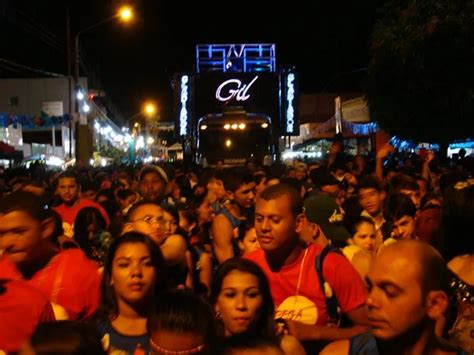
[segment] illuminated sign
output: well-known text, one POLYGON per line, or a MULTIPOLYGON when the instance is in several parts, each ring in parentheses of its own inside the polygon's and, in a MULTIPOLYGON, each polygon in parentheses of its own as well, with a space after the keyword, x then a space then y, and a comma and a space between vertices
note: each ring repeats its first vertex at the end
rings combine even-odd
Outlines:
POLYGON ((294 93, 295 95, 294 86, 294 81, 295 77, 293 73, 289 73, 287 77, 287 87, 286 98, 287 102, 286 119, 286 129, 287 133, 294 133, 295 127, 294 128, 295 123, 294 118, 294 93))
POLYGON ((181 100, 180 121, 180 135, 183 135, 182 136, 187 134, 188 116, 187 108, 188 94, 188 84, 189 78, 186 74, 181 77, 181 100))
POLYGON ((231 100, 235 98, 238 101, 244 101, 249 100, 250 96, 248 92, 250 88, 258 78, 256 75, 250 82, 250 83, 242 85, 242 81, 238 79, 230 79, 225 81, 219 85, 216 91, 215 95, 216 99, 222 102, 226 102, 231 100))

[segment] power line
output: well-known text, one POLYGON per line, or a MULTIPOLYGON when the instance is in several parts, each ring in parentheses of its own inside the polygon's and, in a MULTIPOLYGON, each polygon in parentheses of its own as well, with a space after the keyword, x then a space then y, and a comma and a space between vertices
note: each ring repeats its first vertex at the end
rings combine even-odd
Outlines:
POLYGON ((14 62, 3 58, 0 58, 0 65, 3 67, 17 72, 21 70, 26 71, 33 72, 37 74, 53 77, 64 77, 64 75, 39 69, 34 68, 14 62))

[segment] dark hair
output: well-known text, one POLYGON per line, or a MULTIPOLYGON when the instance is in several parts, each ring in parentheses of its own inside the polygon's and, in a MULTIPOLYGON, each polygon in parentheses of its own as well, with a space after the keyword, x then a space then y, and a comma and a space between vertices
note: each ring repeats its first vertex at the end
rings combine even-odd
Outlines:
POLYGON ((243 185, 253 182, 253 178, 251 174, 245 169, 240 167, 235 167, 237 168, 232 168, 226 171, 224 181, 224 186, 226 191, 235 192, 243 185))
POLYGON ((75 179, 76 182, 79 187, 81 187, 81 183, 80 183, 78 175, 73 171, 71 170, 67 170, 59 175, 57 179, 57 180, 59 184, 59 180, 63 178, 70 178, 75 179))
POLYGON ((93 246, 98 246, 98 241, 89 240, 88 232, 88 228, 90 224, 96 223, 101 231, 105 230, 107 226, 105 220, 100 212, 97 208, 93 207, 86 207, 79 210, 74 221, 74 239, 89 259, 96 259, 93 252, 93 246))
POLYGON ((372 188, 379 192, 383 191, 382 185, 381 185, 379 180, 375 177, 370 175, 366 175, 364 176, 363 176, 358 179, 357 188, 360 192, 361 189, 370 189, 372 188))
POLYGON ((179 213, 176 207, 168 203, 162 203, 160 207, 167 213, 171 215, 175 220, 178 225, 179 225, 179 213))
POLYGON ((116 253, 120 246, 127 244, 136 244, 140 243, 146 245, 151 257, 151 262, 155 269, 156 275, 155 287, 150 298, 150 302, 159 292, 165 288, 167 280, 166 277, 166 267, 164 259, 160 249, 155 242, 143 234, 136 232, 128 232, 113 240, 110 246, 104 267, 101 285, 101 302, 99 310, 96 315, 96 319, 100 321, 112 319, 118 316, 118 308, 114 289, 111 284, 113 261, 116 253))
POLYGON ((416 213, 416 208, 411 199, 407 196, 403 194, 399 193, 395 193, 388 196, 388 197, 384 211, 385 218, 389 221, 396 221, 405 216, 415 217, 416 213))
POLYGON ((229 337, 222 342, 219 354, 224 355, 235 355, 240 354, 244 351, 249 350, 259 351, 260 352, 264 350, 271 349, 277 351, 282 355, 284 355, 284 353, 280 346, 278 337, 268 337, 258 336, 251 334, 245 334, 239 334, 233 335, 229 337))
POLYGON ((302 181, 299 180, 295 178, 285 177, 280 179, 280 183, 285 184, 291 186, 297 191, 300 193, 301 192, 301 188, 304 186, 302 181))
POLYGON ((34 219, 39 221, 43 221, 48 218, 52 217, 50 206, 47 204, 45 199, 30 192, 19 190, 0 198, 0 214, 5 214, 13 212, 21 211, 26 213, 34 219))
POLYGON ((39 324, 30 339, 30 344, 33 349, 35 354, 86 354, 99 355, 106 354, 102 347, 100 335, 95 327, 86 323, 75 321, 59 321, 39 324))
POLYGON ((402 190, 419 191, 419 186, 416 180, 412 177, 408 175, 402 173, 398 173, 390 180, 389 187, 389 192, 392 193, 398 193, 402 190))
POLYGON ((356 233, 358 226, 362 224, 363 223, 367 223, 373 226, 375 226, 375 225, 374 221, 370 218, 365 216, 360 216, 352 222, 348 229, 351 235, 351 238, 356 233))
POLYGON ((216 333, 213 313, 210 307, 201 297, 190 291, 186 290, 169 290, 160 294, 155 302, 154 309, 148 320, 147 328, 150 335, 161 329, 178 333, 189 332, 203 337, 206 346, 210 347, 215 341, 215 337, 216 333))
POLYGON ((135 194, 135 192, 130 189, 121 189, 117 191, 117 198, 123 200, 124 200, 130 196, 136 195, 135 194))
POLYGON ((237 238, 239 241, 243 241, 247 232, 252 229, 254 228, 254 219, 249 220, 247 219, 243 221, 242 222, 238 227, 238 234, 237 238))
POLYGON ((262 308, 259 313, 259 317, 254 326, 253 331, 257 334, 264 336, 274 336, 276 327, 274 320, 274 306, 268 281, 265 275, 258 265, 248 259, 238 258, 231 258, 219 265, 212 283, 210 298, 211 305, 215 305, 222 288, 222 285, 225 278, 229 273, 235 270, 253 275, 257 278, 259 286, 259 290, 262 296, 262 308))
POLYGON ((260 198, 266 201, 274 200, 283 196, 287 196, 290 201, 290 208, 294 217, 298 216, 303 210, 303 202, 301 197, 299 191, 295 190, 295 188, 289 185, 280 183, 279 184, 273 185, 267 188, 260 194, 259 198, 260 198))

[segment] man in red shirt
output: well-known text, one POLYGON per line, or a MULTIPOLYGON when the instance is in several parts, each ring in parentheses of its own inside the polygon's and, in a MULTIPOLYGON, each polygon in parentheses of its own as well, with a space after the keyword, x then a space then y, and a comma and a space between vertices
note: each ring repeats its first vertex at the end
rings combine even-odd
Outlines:
POLYGON ((0 199, 0 250, 4 250, 0 260, 0 279, 7 272, 11 279, 22 279, 45 295, 52 304, 57 319, 83 319, 93 314, 99 304, 100 294, 100 275, 96 265, 88 259, 80 249, 71 249, 60 251, 53 240, 54 223, 49 206, 45 205, 40 198, 31 193, 21 191, 17 191, 0 199))
POLYGON ((85 199, 80 199, 80 186, 76 174, 70 171, 66 171, 58 177, 58 181, 57 192, 63 203, 54 209, 61 217, 63 224, 64 235, 71 237, 73 236, 73 227, 74 221, 79 210, 85 207, 93 207, 99 210, 108 225, 110 221, 106 211, 98 204, 92 201, 85 199))
POLYGON ((3 277, 0 281, 0 353, 4 352, 8 353, 18 351, 23 343, 32 335, 37 325, 44 322, 54 321, 55 319, 52 307, 45 295, 21 280, 12 280, 7 274, 8 270, 2 270, 3 277))
POLYGON ((321 290, 319 279, 315 266, 315 259, 322 250, 321 246, 311 245, 305 249, 299 237, 303 219, 303 205, 299 193, 291 187, 284 184, 279 184, 270 187, 263 191, 256 201, 255 226, 261 249, 245 256, 258 264, 267 276, 276 308, 276 317, 284 319, 290 333, 302 341, 328 341, 349 338, 366 330, 367 318, 366 311, 364 307, 366 294, 360 276, 345 257, 336 253, 330 253, 325 257, 322 269, 324 278, 328 286, 325 290, 321 290), (326 307, 326 295, 334 292, 336 296, 343 314, 347 315, 353 324, 350 328, 327 327, 329 317, 326 307))

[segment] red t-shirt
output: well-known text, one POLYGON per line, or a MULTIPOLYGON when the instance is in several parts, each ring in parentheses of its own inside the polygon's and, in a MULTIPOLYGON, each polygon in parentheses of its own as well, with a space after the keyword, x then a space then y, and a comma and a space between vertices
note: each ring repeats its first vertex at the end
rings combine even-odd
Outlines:
MULTIPOLYGON (((315 266, 315 258, 323 248, 313 245, 303 251, 296 261, 290 265, 283 266, 279 271, 273 273, 268 264, 264 251, 260 249, 245 256, 259 265, 266 275, 269 282, 272 296, 276 309, 275 317, 293 320, 308 324, 324 325, 328 322, 329 318, 326 308, 325 296, 321 289, 315 266)), ((359 307, 365 303, 366 295, 363 283, 358 273, 344 256, 336 253, 328 253, 323 262, 323 273, 325 280, 336 295, 341 308, 342 313, 346 313, 359 307)))
MULTIPOLYGON (((44 268, 36 272, 31 279, 26 280, 27 283, 43 293, 53 305, 54 310, 57 318, 63 318, 59 315, 67 315, 67 318, 73 320, 81 320, 86 318, 93 314, 99 305, 100 299, 100 284, 101 276, 96 264, 88 259, 80 249, 68 249, 57 253, 44 268)), ((5 255, 0 260, 0 277, 2 277, 3 270, 12 270, 12 264, 5 255)), ((22 279, 21 273, 15 269, 15 279, 22 279)))
POLYGON ((55 320, 54 314, 50 303, 46 296, 40 291, 29 285, 25 281, 19 280, 8 280, 6 281, 0 281, 3 291, 0 291, 0 352, 15 352, 19 350, 22 345, 33 333, 37 325, 41 323, 55 320))
POLYGON ((108 226, 110 222, 110 220, 105 210, 100 205, 93 201, 85 199, 82 199, 70 207, 65 204, 64 203, 54 208, 54 209, 60 216, 63 222, 64 235, 71 237, 73 236, 73 225, 78 212, 83 208, 88 207, 93 207, 99 210, 99 211, 104 218, 108 226))

